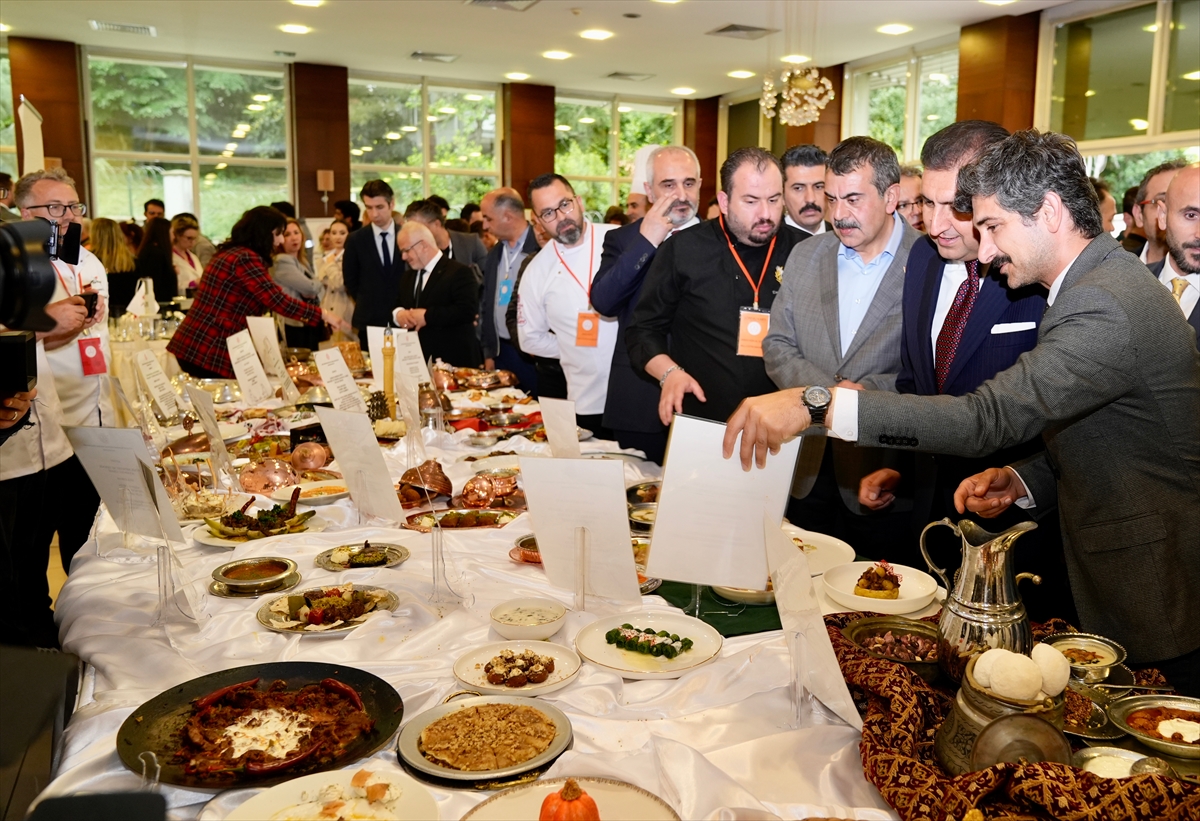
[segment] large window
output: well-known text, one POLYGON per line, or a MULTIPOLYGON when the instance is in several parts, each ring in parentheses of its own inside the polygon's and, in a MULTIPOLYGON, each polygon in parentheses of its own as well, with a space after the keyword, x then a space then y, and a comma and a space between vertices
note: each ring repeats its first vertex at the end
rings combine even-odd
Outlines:
POLYGON ((216 241, 223 240, 245 209, 279 200, 290 200, 287 95, 282 70, 219 66, 187 60, 174 61, 148 60, 93 54, 88 59, 89 118, 94 167, 92 215, 119 219, 140 218, 147 198, 164 199, 168 217, 181 212, 194 212, 200 219, 202 232, 216 241))
POLYGON ((13 99, 9 58, 7 48, 1 48, 0 53, 0 172, 6 172, 16 181, 19 176, 17 167, 13 99))
POLYGON ((848 129, 843 136, 860 135, 870 136, 892 146, 903 161, 917 161, 926 138, 956 119, 958 76, 958 47, 942 48, 918 51, 881 64, 853 67, 848 72, 846 103, 848 129))
POLYGON ((401 211, 411 201, 436 193, 450 201, 453 217, 466 202, 478 202, 484 193, 498 186, 496 86, 474 88, 445 86, 426 81, 400 82, 351 78, 349 87, 350 111, 351 188, 355 198, 366 180, 381 178, 396 191, 396 206, 401 211))
POLYGON ((602 99, 561 96, 556 98, 556 143, 555 172, 567 177, 583 201, 591 219, 599 221, 608 207, 623 201, 628 194, 633 175, 633 159, 638 149, 647 145, 662 145, 680 142, 678 109, 675 104, 644 102, 610 98, 602 99))

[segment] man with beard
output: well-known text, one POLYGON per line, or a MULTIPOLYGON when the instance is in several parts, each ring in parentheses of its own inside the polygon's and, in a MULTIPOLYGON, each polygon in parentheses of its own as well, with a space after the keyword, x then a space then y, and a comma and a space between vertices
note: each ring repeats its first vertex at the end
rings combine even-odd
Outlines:
POLYGON ((1158 233, 1165 238, 1168 254, 1163 260, 1150 266, 1150 269, 1169 290, 1198 336, 1197 345, 1200 349, 1200 311, 1196 308, 1200 293, 1200 164, 1193 164, 1178 171, 1169 183, 1164 205, 1158 209, 1158 233))
POLYGON ((659 388, 645 373, 632 367, 624 337, 646 275, 660 245, 675 233, 698 223, 697 212, 701 179, 698 159, 691 149, 681 146, 660 146, 648 155, 645 189, 652 205, 645 217, 608 233, 605 238, 601 265, 596 277, 592 294, 593 304, 602 314, 618 317, 618 333, 610 374, 604 421, 622 447, 641 449, 652 462, 662 463, 666 445, 666 429, 658 415, 659 388))
POLYGON ((722 422, 742 399, 775 390, 763 363, 761 345, 784 266, 793 248, 805 238, 800 231, 782 225, 784 204, 782 171, 778 159, 760 148, 742 148, 730 155, 721 168, 722 189, 718 195, 720 216, 677 235, 658 247, 625 335, 630 361, 635 370, 643 370, 660 385, 659 418, 667 426, 676 412, 722 422))
POLYGON ((1142 229, 1147 239, 1140 254, 1141 261, 1148 266, 1161 261, 1166 256, 1167 248, 1164 235, 1158 230, 1158 216, 1162 209, 1169 183, 1178 171, 1187 165, 1186 160, 1174 159, 1163 163, 1148 170, 1143 177, 1139 186, 1133 213, 1136 226, 1142 229))
MULTIPOLYGON (((805 241, 788 260, 781 292, 772 309, 770 329, 763 344, 767 373, 782 389, 802 385, 843 386, 894 391, 901 362, 901 306, 907 258, 919 236, 896 210, 900 195, 900 169, 894 149, 879 141, 862 136, 848 138, 831 151, 826 171, 825 194, 834 232, 805 241)), ((906 527, 911 501, 896 502, 888 512, 875 513, 858 505, 858 481, 896 456, 879 451, 864 451, 814 434, 803 441, 787 516, 800 527, 840 538, 871 558, 885 558, 897 532, 906 527)))
POLYGON ((747 400, 729 420, 723 451, 730 457, 740 437, 742 467, 765 464, 768 453, 812 424, 812 410, 831 434, 867 447, 888 446, 978 457, 1042 434, 1046 451, 1013 466, 992 468, 963 480, 955 495, 956 508, 994 517, 1016 502, 1039 518, 1058 509, 1073 594, 1082 629, 1123 643, 1132 664, 1158 667, 1181 694, 1200 696, 1200 626, 1195 605, 1200 578, 1200 372, 1194 334, 1169 293, 1102 228, 1096 196, 1075 143, 1067 136, 1028 130, 993 145, 958 173, 956 206, 971 211, 980 236, 979 260, 1000 269, 1012 289, 1039 283, 1050 291, 1036 346, 970 395, 926 397, 836 390, 831 402, 825 387, 801 387, 747 400))
POLYGON ((829 228, 825 220, 825 166, 828 156, 822 149, 812 143, 789 147, 781 158, 785 179, 785 224, 814 236, 825 232, 829 228))
POLYGON ((521 350, 535 356, 559 359, 567 382, 567 398, 575 402, 577 424, 604 438, 612 438, 602 423, 610 368, 617 331, 616 319, 604 316, 593 307, 591 294, 595 271, 599 266, 605 234, 614 229, 614 225, 588 223, 582 202, 564 177, 549 172, 534 179, 528 187, 533 215, 552 238, 530 262, 518 284, 518 336, 521 350))

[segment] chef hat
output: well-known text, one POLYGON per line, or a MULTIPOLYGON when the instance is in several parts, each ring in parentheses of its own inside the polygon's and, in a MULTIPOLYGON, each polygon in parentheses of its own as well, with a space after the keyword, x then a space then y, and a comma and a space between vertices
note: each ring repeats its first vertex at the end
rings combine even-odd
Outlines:
POLYGON ((651 175, 648 166, 649 156, 659 145, 648 145, 639 148, 635 154, 633 162, 633 172, 630 193, 641 194, 646 194, 646 185, 651 175))

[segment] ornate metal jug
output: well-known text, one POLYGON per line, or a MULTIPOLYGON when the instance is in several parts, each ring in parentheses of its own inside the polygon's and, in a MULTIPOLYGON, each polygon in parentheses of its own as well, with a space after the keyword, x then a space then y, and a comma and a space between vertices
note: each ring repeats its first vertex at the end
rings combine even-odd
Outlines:
POLYGON ((961 520, 957 526, 948 518, 926 525, 920 537, 920 550, 931 571, 940 578, 948 593, 939 623, 938 659, 940 669, 955 682, 961 681, 967 662, 973 656, 995 646, 1028 655, 1032 647, 1032 636, 1026 611, 1017 589, 1017 581, 1026 577, 1040 585, 1041 578, 1028 573, 1015 574, 1009 549, 1020 535, 1038 527, 1034 522, 1022 522, 1000 534, 987 532, 970 520, 961 520), (925 544, 926 532, 939 525, 950 527, 962 540, 962 563, 952 586, 945 570, 936 566, 930 557, 925 544))

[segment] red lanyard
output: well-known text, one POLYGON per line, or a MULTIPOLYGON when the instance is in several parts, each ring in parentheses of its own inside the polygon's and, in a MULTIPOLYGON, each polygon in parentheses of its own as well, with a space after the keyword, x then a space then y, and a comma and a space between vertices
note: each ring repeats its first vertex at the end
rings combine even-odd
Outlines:
POLYGON ((594 229, 590 229, 589 269, 587 286, 585 286, 573 272, 562 256, 558 249, 557 241, 556 240, 553 247, 560 262, 568 273, 585 292, 588 302, 588 308, 591 309, 590 296, 590 288, 592 281, 594 266, 594 243, 595 233, 594 229))
POLYGON ((193 268, 191 260, 190 255, 186 253, 182 253, 177 249, 173 248, 173 253, 181 258, 187 264, 189 268, 193 268))
POLYGON ((75 294, 72 293, 66 279, 64 278, 57 265, 54 265, 55 271, 58 278, 68 296, 73 296, 81 293, 84 287, 80 276, 77 271, 72 271, 75 275, 76 281, 79 287, 79 291, 75 294))
POLYGON ((759 292, 769 266, 775 244, 777 239, 777 235, 773 237, 769 246, 760 276, 757 285, 752 279, 734 246, 725 229, 723 214, 720 218, 721 227, 726 236, 727 242, 736 262, 754 291, 754 298, 753 307, 758 310, 759 304, 759 292))

